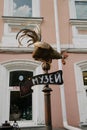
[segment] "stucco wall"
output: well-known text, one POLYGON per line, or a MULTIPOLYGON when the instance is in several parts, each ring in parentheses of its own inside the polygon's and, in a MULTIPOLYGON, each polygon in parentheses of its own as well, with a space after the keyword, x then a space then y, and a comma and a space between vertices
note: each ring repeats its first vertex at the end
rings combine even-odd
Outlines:
POLYGON ((54 12, 54 5, 53 0, 43 0, 45 1, 40 1, 41 5, 40 6, 41 12, 40 13, 41 15, 44 19, 42 26, 42 40, 48 43, 55 43, 56 42, 55 39, 56 38, 55 35, 55 27, 54 12))
POLYGON ((64 82, 65 91, 66 105, 67 115, 69 124, 76 125, 78 125, 80 121, 79 114, 78 103, 77 94, 76 87, 77 89, 75 75, 75 70, 74 65, 79 62, 84 61, 87 59, 87 55, 85 54, 80 54, 70 53, 68 59, 67 58, 67 62, 66 66, 63 66, 63 70, 64 82))
POLYGON ((0 53, 0 60, 1 64, 3 62, 14 60, 26 59, 31 60, 32 58, 33 57, 29 54, 14 54, 16 53, 12 54, 12 53, 9 54, 5 53, 7 54, 0 53))
POLYGON ((60 39, 60 43, 65 44, 73 43, 72 42, 72 33, 71 26, 69 22, 70 17, 69 12, 69 1, 67 0, 63 1, 65 0, 58 0, 58 12, 59 18, 58 16, 59 20, 59 29, 60 39))

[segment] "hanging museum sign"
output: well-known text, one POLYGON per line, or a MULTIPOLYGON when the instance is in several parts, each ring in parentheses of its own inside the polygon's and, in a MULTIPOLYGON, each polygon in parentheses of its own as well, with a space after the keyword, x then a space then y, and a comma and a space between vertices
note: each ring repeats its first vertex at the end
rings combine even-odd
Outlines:
POLYGON ((52 72, 54 73, 42 74, 34 76, 30 79, 26 80, 25 82, 21 82, 20 87, 20 92, 21 96, 25 96, 32 93, 34 91, 30 88, 35 85, 47 84, 51 84, 62 85, 63 83, 62 74, 62 70, 58 70, 60 71, 52 72))

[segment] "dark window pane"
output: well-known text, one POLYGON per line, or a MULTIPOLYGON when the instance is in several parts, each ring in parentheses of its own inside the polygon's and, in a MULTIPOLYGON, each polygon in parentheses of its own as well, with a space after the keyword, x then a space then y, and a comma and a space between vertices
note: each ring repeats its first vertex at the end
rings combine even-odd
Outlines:
POLYGON ((32 95, 29 95, 25 97, 21 98, 20 96, 20 92, 18 91, 11 91, 10 96, 10 121, 15 120, 32 120, 32 95))
POLYGON ((87 71, 83 71, 83 79, 84 85, 87 85, 87 71))
POLYGON ((19 86, 20 82, 21 79, 22 81, 22 77, 24 82, 27 78, 29 78, 33 76, 33 72, 27 71, 12 71, 11 73, 10 71, 10 76, 9 81, 10 79, 9 84, 9 86, 19 86))

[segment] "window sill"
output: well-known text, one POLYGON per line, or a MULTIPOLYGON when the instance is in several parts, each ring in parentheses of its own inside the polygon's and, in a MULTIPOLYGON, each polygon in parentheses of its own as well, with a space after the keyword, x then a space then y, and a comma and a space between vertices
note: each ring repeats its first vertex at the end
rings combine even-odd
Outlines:
POLYGON ((41 129, 45 130, 46 128, 46 126, 44 125, 39 125, 37 126, 32 126, 26 127, 28 126, 24 127, 20 127, 21 129, 22 130, 22 129, 25 130, 31 129, 35 130, 39 129, 37 130, 41 129))
POLYGON ((80 24, 87 24, 87 19, 70 19, 70 21, 69 19, 70 23, 75 25, 80 24))
MULTIPOLYGON (((44 122, 43 124, 38 124, 31 120, 29 121, 17 121, 19 126, 19 128, 40 128, 45 127, 45 126, 44 122)), ((10 121, 10 124, 13 125, 13 121, 10 121)))
POLYGON ((75 26, 78 30, 87 30, 87 19, 71 19, 69 20, 71 25, 75 26))
POLYGON ((4 21, 5 22, 10 23, 8 22, 13 23, 25 23, 25 25, 27 21, 27 24, 32 24, 30 23, 35 24, 41 24, 41 23, 43 19, 43 17, 18 17, 6 16, 2 16, 2 18, 4 21))

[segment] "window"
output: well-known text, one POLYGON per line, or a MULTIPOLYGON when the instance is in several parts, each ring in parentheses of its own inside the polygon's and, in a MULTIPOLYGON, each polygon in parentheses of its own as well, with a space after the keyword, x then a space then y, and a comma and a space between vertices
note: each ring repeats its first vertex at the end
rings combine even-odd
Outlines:
POLYGON ((75 1, 76 11, 76 15, 77 19, 87 19, 87 1, 75 1))
POLYGON ((87 60, 83 61, 81 61, 77 63, 76 63, 74 67, 75 67, 75 73, 76 87, 77 96, 78 102, 79 114, 80 118, 80 122, 83 126, 84 125, 87 123, 87 113, 86 115, 87 111, 87 60))
POLYGON ((80 49, 84 48, 84 45, 86 49, 87 45, 87 0, 70 0, 69 2, 70 16, 70 21, 72 28, 72 38, 73 44, 75 48, 82 48, 80 49))
POLYGON ((18 16, 23 17, 31 17, 32 15, 32 0, 13 0, 13 16, 17 16, 20 17, 18 16))
POLYGON ((9 16, 24 17, 39 17, 40 13, 39 12, 40 7, 39 9, 39 0, 4 0, 4 16, 9 16))
MULTIPOLYGON (((10 121, 11 125, 14 122, 9 120, 13 120, 11 115, 14 109, 11 108, 14 108, 15 108, 15 105, 11 106, 12 103, 13 105, 15 101, 16 106, 16 113, 18 113, 19 111, 19 115, 15 114, 16 116, 16 118, 20 127, 38 126, 43 125, 45 124, 44 111, 44 95, 42 91, 42 90, 44 86, 42 85, 32 86, 33 92, 31 96, 29 95, 30 96, 23 99, 20 98, 20 91, 19 87, 20 86, 15 86, 14 82, 13 82, 15 78, 16 85, 17 85, 19 81, 18 79, 20 79, 22 80, 23 79, 22 75, 23 76, 27 75, 29 77, 33 75, 37 75, 41 73, 42 73, 41 64, 35 61, 28 60, 24 59, 20 60, 14 60, 2 63, 0 66, 0 77, 1 81, 0 84, 2 92, 1 90, 0 93, 0 124, 1 124, 6 120, 10 121), (18 102, 21 102, 28 104, 28 110, 26 112, 27 114, 30 113, 30 115, 26 117, 25 114, 25 110, 21 109, 23 108, 20 109, 20 104, 19 106, 18 102), (21 118, 20 113, 19 110, 23 111, 21 115, 23 116, 21 118), (26 98, 26 103, 25 100, 25 99, 26 98), (14 74, 17 73, 16 75, 14 74), (19 78, 17 78, 18 76, 19 78), (11 83, 10 81, 11 79, 11 83), (18 108, 17 106, 18 104, 18 108), (32 105, 32 109, 31 107, 32 105), (14 75, 16 76, 13 76, 14 75)), ((21 105, 24 107, 24 104, 21 105)))
POLYGON ((83 79, 84 85, 87 85, 87 71, 83 71, 83 79))
POLYGON ((19 83, 20 85, 21 79, 23 81, 27 79, 28 78, 32 77, 33 75, 33 73, 29 71, 12 71, 11 73, 10 71, 10 76, 9 85, 11 89, 10 94, 10 113, 9 120, 11 121, 16 120, 20 121, 21 120, 32 120, 32 94, 24 97, 21 97, 20 94, 19 83))
POLYGON ((70 15, 70 19, 87 19, 87 0, 71 0, 69 1, 70 15))

